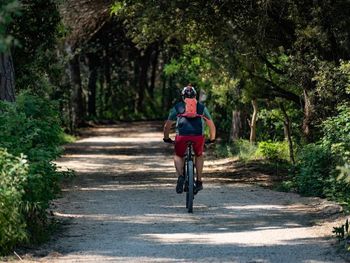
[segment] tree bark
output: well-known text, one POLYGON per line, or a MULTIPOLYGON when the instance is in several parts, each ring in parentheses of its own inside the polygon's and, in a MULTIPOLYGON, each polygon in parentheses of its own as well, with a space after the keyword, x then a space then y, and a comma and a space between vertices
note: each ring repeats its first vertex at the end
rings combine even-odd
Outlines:
POLYGON ((82 86, 81 81, 80 70, 79 55, 75 55, 70 61, 69 63, 70 73, 70 79, 72 91, 71 97, 72 105, 72 124, 74 130, 78 127, 82 126, 84 118, 85 109, 83 101, 82 86))
POLYGON ((96 94, 97 74, 97 58, 96 54, 91 53, 87 55, 88 61, 89 71, 88 90, 88 114, 91 118, 92 117, 96 116, 96 94))
POLYGON ((249 124, 250 126, 250 143, 252 144, 256 142, 256 125, 258 110, 257 99, 255 99, 251 101, 253 108, 253 113, 252 118, 249 124))
POLYGON ((104 95, 104 107, 105 111, 107 111, 111 105, 110 105, 112 93, 111 86, 111 68, 109 55, 109 51, 107 46, 106 45, 104 52, 104 95))
POLYGON ((10 50, 8 53, 0 53, 0 100, 8 101, 10 102, 14 102, 15 100, 15 82, 14 69, 13 62, 10 50))
POLYGON ((231 139, 233 142, 238 140, 241 137, 242 133, 242 128, 243 128, 241 115, 241 111, 233 110, 232 113, 231 130, 231 139))
POLYGON ((294 152, 293 147, 293 143, 291 137, 291 124, 290 119, 284 106, 281 102, 280 105, 280 106, 283 116, 284 114, 284 123, 283 121, 284 129, 285 138, 288 142, 289 150, 290 160, 294 165, 295 163, 294 152))
POLYGON ((153 99, 154 97, 155 82, 156 78, 157 68, 158 64, 159 50, 158 44, 155 44, 155 47, 153 52, 151 61, 152 65, 151 77, 149 89, 149 93, 151 98, 153 99))
POLYGON ((303 90, 304 102, 304 115, 302 129, 304 138, 306 142, 310 142, 311 140, 311 124, 313 116, 313 109, 311 99, 309 95, 309 93, 307 89, 305 89, 303 90))
POLYGON ((147 75, 149 66, 151 50, 149 47, 142 56, 141 54, 140 61, 140 69, 139 73, 138 90, 137 103, 136 108, 137 106, 137 112, 141 112, 143 109, 144 103, 145 91, 147 88, 147 83, 148 83, 147 79, 147 75))

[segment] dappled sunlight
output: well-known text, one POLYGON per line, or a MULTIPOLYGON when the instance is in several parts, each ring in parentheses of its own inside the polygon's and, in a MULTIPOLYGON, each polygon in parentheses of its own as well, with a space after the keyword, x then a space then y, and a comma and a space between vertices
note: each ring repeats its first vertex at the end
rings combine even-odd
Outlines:
POLYGON ((128 135, 130 135, 130 137, 120 137, 104 136, 94 137, 83 139, 78 141, 78 145, 80 143, 89 143, 91 144, 103 142, 104 143, 121 143, 125 144, 126 143, 130 143, 137 144, 137 143, 141 144, 154 142, 163 143, 161 135, 157 136, 154 136, 154 133, 133 133, 128 135))
POLYGON ((217 262, 219 257, 229 262, 280 262, 273 259, 275 255, 287 255, 292 253, 309 262, 316 258, 319 247, 326 243, 310 225, 313 219, 310 208, 316 201, 290 193, 280 193, 240 182, 233 176, 224 176, 228 169, 235 170, 235 160, 230 158, 220 159, 213 159, 210 155, 206 157, 203 180, 205 189, 195 196, 193 214, 187 213, 185 206, 185 194, 175 194, 176 177, 173 161, 173 146, 160 143, 161 133, 154 132, 137 134, 137 129, 133 126, 129 132, 116 128, 103 129, 103 136, 83 139, 72 145, 67 146, 66 154, 56 162, 59 166, 76 170, 77 176, 72 187, 63 189, 64 197, 55 201, 54 215, 64 222, 70 222, 57 243, 58 251, 63 251, 57 262, 73 261, 90 262, 102 261, 107 262, 129 261, 136 262, 192 262, 194 257, 201 261, 217 262), (177 251, 176 257, 171 256, 173 251, 177 251), (309 254, 310 249, 316 252, 309 254))
MULTIPOLYGON (((305 240, 299 240, 301 234, 306 232, 308 228, 289 228, 289 232, 282 236, 280 234, 280 229, 266 229, 250 231, 232 232, 227 232, 223 233, 219 232, 215 233, 210 232, 192 233, 178 233, 146 234, 142 234, 139 238, 167 244, 176 244, 181 243, 203 245, 234 245, 254 247, 255 246, 267 246, 297 244, 306 244, 305 240), (265 239, 264 237, 270 237, 265 239)), ((315 238, 318 236, 314 233, 310 233, 307 238, 315 238)))
MULTIPOLYGON (((109 256, 110 252, 111 251, 106 251, 102 249, 101 248, 100 253, 102 255, 96 255, 95 251, 85 251, 87 252, 83 254, 85 255, 77 254, 72 254, 69 258, 65 259, 64 257, 59 259, 59 262, 92 262, 92 263, 99 262, 144 262, 148 263, 148 262, 152 263, 163 262, 187 262, 186 260, 182 260, 174 257, 159 257, 155 256, 143 257, 135 257, 127 256, 123 257, 119 256, 109 256)), ((52 263, 58 262, 54 259, 50 259, 50 262, 54 262, 52 263)))
POLYGON ((56 216, 64 218, 80 218, 85 220, 89 220, 105 222, 127 223, 138 224, 152 224, 150 225, 158 224, 167 223, 165 224, 174 223, 193 223, 199 220, 194 217, 179 217, 178 214, 148 214, 133 216, 125 216, 117 214, 75 214, 55 212, 56 216))

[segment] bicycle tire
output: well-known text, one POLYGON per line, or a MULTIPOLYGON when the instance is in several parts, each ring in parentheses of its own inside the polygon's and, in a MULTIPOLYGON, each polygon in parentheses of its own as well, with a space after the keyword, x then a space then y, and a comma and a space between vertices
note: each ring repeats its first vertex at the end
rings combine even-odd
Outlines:
POLYGON ((193 208, 194 190, 194 170, 193 161, 191 160, 189 160, 187 164, 188 182, 188 191, 186 197, 187 204, 186 207, 188 208, 188 212, 191 213, 193 213, 193 208))

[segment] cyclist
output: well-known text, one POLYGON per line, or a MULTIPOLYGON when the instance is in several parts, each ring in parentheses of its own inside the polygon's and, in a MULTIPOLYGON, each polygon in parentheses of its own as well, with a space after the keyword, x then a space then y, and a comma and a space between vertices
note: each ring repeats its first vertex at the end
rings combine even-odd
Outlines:
POLYGON ((203 153, 205 140, 204 133, 204 123, 208 124, 210 135, 209 143, 213 143, 215 140, 216 132, 216 128, 208 110, 203 104, 196 101, 196 90, 190 83, 181 91, 182 101, 178 103, 170 110, 168 118, 164 126, 164 142, 170 143, 173 142, 169 137, 170 131, 173 123, 176 121, 175 153, 174 158, 174 162, 178 178, 177 182, 176 191, 179 194, 183 192, 185 178, 183 174, 184 158, 188 142, 193 141, 193 147, 196 158, 195 162, 197 173, 196 192, 203 189, 202 176, 204 161, 203 153))

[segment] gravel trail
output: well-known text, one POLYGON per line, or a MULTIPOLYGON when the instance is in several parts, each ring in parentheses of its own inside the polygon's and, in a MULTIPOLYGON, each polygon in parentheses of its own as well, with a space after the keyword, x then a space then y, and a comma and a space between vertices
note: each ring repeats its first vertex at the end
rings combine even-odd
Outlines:
POLYGON ((162 142, 161 123, 140 122, 93 128, 88 130, 85 138, 67 146, 66 153, 57 163, 61 166, 76 170, 78 176, 63 189, 63 197, 55 201, 53 212, 64 224, 59 233, 48 243, 41 248, 41 256, 36 256, 35 261, 46 262, 251 262, 344 262, 336 253, 328 236, 330 229, 314 223, 325 214, 320 212, 320 207, 328 209, 327 203, 315 198, 303 198, 295 194, 277 192, 252 185, 236 182, 230 177, 217 177, 228 168, 229 159, 211 159, 206 162, 204 182, 204 190, 197 195, 194 201, 194 214, 188 214, 184 206, 186 196, 175 194, 176 181, 172 159, 172 148, 162 142))

